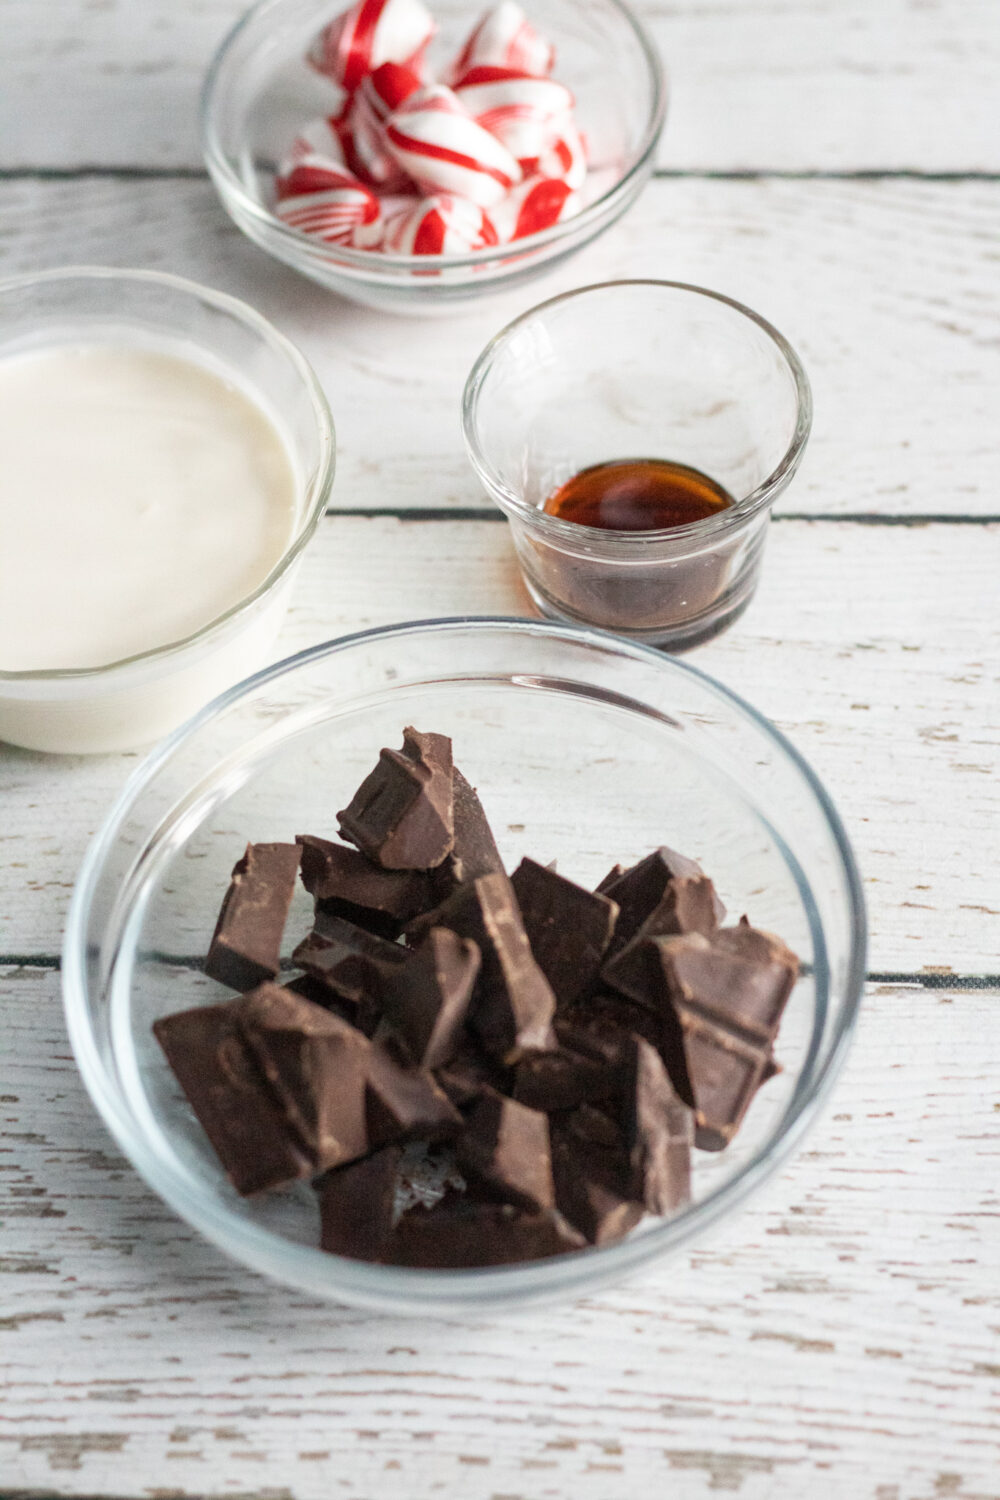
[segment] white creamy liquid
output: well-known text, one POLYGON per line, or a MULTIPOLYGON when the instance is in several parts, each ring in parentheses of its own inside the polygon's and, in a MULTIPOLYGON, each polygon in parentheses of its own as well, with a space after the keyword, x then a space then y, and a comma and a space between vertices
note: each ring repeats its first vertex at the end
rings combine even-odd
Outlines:
POLYGON ((0 671, 97 667, 186 638, 244 599, 265 579, 290 543, 297 519, 297 482, 290 455, 273 421, 249 397, 203 366, 168 352, 97 342, 66 344, 0 359, 0 671))

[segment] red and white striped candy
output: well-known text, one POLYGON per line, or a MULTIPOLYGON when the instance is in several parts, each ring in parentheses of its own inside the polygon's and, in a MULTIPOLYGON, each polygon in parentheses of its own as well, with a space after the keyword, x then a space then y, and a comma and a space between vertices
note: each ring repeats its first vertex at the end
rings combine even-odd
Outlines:
POLYGON ((555 57, 555 48, 534 29, 515 0, 502 0, 480 19, 453 66, 451 77, 458 80, 471 69, 478 66, 496 66, 509 68, 540 77, 546 76, 551 72, 555 57))
POLYGON ((279 175, 285 175, 299 162, 308 157, 315 156, 346 167, 348 163, 345 142, 347 134, 345 122, 342 117, 331 116, 311 121, 301 129, 279 168, 279 175))
POLYGON ((365 178, 384 191, 405 190, 408 180, 395 160, 388 152, 385 142, 385 123, 393 112, 421 87, 421 80, 413 70, 401 64, 388 62, 365 77, 354 96, 350 117, 354 151, 365 178))
POLYGON ((504 145, 470 117, 450 89, 436 84, 413 95, 388 120, 385 132, 387 147, 401 168, 426 193, 452 193, 485 208, 495 205, 521 178, 521 168, 504 145))
POLYGON ((355 245, 359 248, 375 248, 381 241, 383 229, 381 207, 377 196, 349 172, 319 158, 305 158, 277 182, 278 201, 275 210, 276 217, 291 228, 329 243, 355 245))
POLYGON ((448 193, 430 196, 403 210, 386 223, 384 249, 395 253, 415 255, 459 254, 493 246, 498 243, 498 233, 490 217, 480 206, 448 193))
POLYGON ((386 62, 397 62, 416 68, 436 28, 430 12, 421 0, 358 0, 355 4, 329 24, 315 40, 308 54, 308 59, 316 69, 353 94, 365 76, 386 62))
POLYGON ((514 69, 490 66, 476 66, 454 85, 455 94, 467 111, 481 126, 499 139, 519 162, 526 174, 534 171, 543 152, 556 141, 564 127, 570 123, 574 100, 570 89, 552 79, 536 77, 514 69))
POLYGON ((278 174, 275 181, 275 194, 278 202, 340 187, 351 175, 341 162, 315 153, 298 157, 294 162, 289 162, 278 174))
POLYGON ((516 187, 491 213, 501 243, 507 243, 544 230, 571 216, 580 208, 580 197, 565 180, 535 176, 516 187))
POLYGON ((578 190, 583 184, 587 175, 587 158, 585 142, 574 123, 568 120, 560 130, 556 140, 540 157, 537 164, 537 174, 547 177, 563 179, 573 190, 578 190))

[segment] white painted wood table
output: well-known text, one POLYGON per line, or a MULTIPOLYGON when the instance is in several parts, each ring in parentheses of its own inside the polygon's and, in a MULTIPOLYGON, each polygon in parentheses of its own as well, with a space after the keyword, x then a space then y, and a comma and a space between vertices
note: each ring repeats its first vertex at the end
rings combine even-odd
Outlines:
MULTIPOLYGON (((797 1160, 710 1243, 618 1291, 497 1321, 398 1322, 313 1304, 237 1269, 163 1208, 112 1146, 83 1091, 64 1036, 57 960, 66 905, 82 851, 136 757, 71 760, 0 751, 0 1371, 0 1492, 5 1496, 236 1496, 275 1500, 520 1500, 732 1493, 744 1500, 995 1500, 1000 1494, 1000 610, 1000 523, 996 455, 1000 355, 1000 9, 995 0, 644 0, 675 85, 659 173, 628 220, 550 279, 538 294, 617 275, 660 275, 719 287, 764 312, 800 347, 815 383, 816 422, 809 454, 773 525, 764 584, 748 615, 695 659, 771 715, 811 760, 839 803, 862 864, 871 916, 870 980, 854 1049, 831 1104, 797 1160)), ((338 422, 341 458, 332 508, 309 555, 279 654, 367 625, 436 613, 525 611, 506 540, 461 455, 457 410, 464 373, 487 337, 535 291, 445 324, 397 323, 353 310, 269 261, 232 229, 198 166, 195 95, 210 52, 238 9, 236 0, 0 0, 0 274, 81 261, 168 268, 249 299, 301 344, 321 375, 338 422)))

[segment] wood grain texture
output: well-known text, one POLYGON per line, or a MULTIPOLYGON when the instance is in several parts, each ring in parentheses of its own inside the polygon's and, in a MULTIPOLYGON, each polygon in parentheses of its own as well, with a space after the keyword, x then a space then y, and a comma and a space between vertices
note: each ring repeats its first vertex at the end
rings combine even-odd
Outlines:
POLYGON ((166 1209, 116 1151, 85 1094, 65 1037, 53 957, 82 851, 138 755, 55 760, 0 747, 0 954, 28 960, 0 968, 0 1498, 124 1500, 629 1500, 664 1494, 684 1500, 1000 1500, 1000 1052, 996 1039, 1000 988, 969 989, 968 977, 1000 972, 1000 632, 995 605, 1000 549, 994 451, 1000 369, 1000 181, 926 181, 926 175, 999 174, 997 0, 636 0, 669 65, 672 101, 656 179, 624 223, 538 286, 444 323, 399 322, 357 311, 271 262, 230 226, 200 170, 195 106, 207 60, 245 0, 0 0, 0 275, 81 261, 169 269, 247 297, 299 343, 317 368, 337 417, 340 451, 335 508, 484 514, 478 521, 328 517, 307 556, 281 653, 363 626, 439 612, 527 612, 504 526, 496 524, 463 456, 458 414, 464 376, 483 343, 511 316, 551 293, 613 276, 661 276, 720 288, 767 315, 800 348, 813 382, 817 411, 809 453, 781 511, 840 521, 784 519, 772 528, 763 589, 735 630, 692 658, 774 718, 812 762, 838 803, 860 858, 872 920, 871 971, 923 977, 923 985, 870 984, 853 1050, 832 1101, 795 1161, 709 1241, 615 1292, 502 1319, 386 1319, 312 1303, 235 1267, 166 1209), (86 167, 195 174, 161 180, 74 175, 86 167), (916 178, 861 180, 889 170, 916 178))
POLYGON ((545 296, 614 277, 659 276, 712 287, 737 297, 772 320, 798 346, 813 384, 816 419, 803 467, 777 508, 790 513, 999 515, 993 437, 1000 409, 999 183, 655 181, 625 222, 544 281, 450 321, 397 320, 358 310, 271 261, 230 225, 208 184, 194 182, 0 182, 0 274, 85 262, 169 270, 244 297, 299 343, 323 380, 339 431, 339 463, 332 503, 341 507, 490 507, 464 456, 459 416, 464 379, 482 346, 505 322, 545 296))
MULTIPOLYGON (((786 522, 772 526, 762 588, 750 610, 731 632, 695 655, 695 663, 731 686, 778 723, 813 764, 837 803, 856 848, 871 909, 870 968, 875 972, 915 972, 928 968, 996 975, 1000 903, 1000 632, 993 603, 1000 564, 1000 526, 883 528, 834 523, 786 522)), ((464 613, 529 614, 504 526, 483 522, 430 522, 328 516, 307 557, 276 657, 350 631, 401 620, 464 613)), ((0 953, 51 954, 56 948, 77 864, 136 755, 78 759, 42 757, 0 749, 0 892, 0 953)))
POLYGON ((416 1495, 471 1500, 620 1497, 668 1492, 692 1500, 727 1492, 746 1500, 997 1500, 1000 1465, 1000 1293, 993 1275, 1000 1250, 1000 1092, 983 1047, 1000 995, 870 987, 854 1046, 832 1102, 795 1161, 708 1242, 611 1293, 492 1320, 383 1319, 308 1301, 233 1265, 169 1213, 113 1148, 84 1094, 65 1039, 54 972, 0 972, 6 1026, 14 1042, 0 1098, 0 1191, 5 1236, 0 1264, 0 1490, 34 1494, 183 1497, 237 1495, 282 1500, 409 1500, 416 1495))
MULTIPOLYGON (((997 171, 1000 164, 994 93, 1000 50, 991 0, 734 0, 636 0, 667 65, 672 98, 659 161, 668 168, 692 170, 846 170, 997 171)), ((204 72, 219 40, 245 8, 241 0, 131 0, 4 0, 4 49, 8 84, 0 95, 0 167, 200 167, 196 102, 204 72)), ((470 18, 483 8, 469 1, 470 18)))

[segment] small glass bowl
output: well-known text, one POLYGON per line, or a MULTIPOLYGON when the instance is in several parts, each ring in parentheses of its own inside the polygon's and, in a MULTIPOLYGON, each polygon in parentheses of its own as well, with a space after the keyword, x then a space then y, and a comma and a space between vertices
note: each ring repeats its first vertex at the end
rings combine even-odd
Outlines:
POLYGON ((464 434, 470 459, 486 490, 508 517, 525 584, 541 612, 553 618, 586 622, 677 653, 726 630, 748 605, 758 582, 771 507, 798 469, 810 430, 812 408, 809 381, 795 352, 778 331, 748 308, 718 293, 682 283, 631 279, 582 288, 547 301, 513 321, 486 346, 469 375, 463 401, 464 434), (697 469, 727 490, 735 503, 707 519, 662 530, 612 531, 561 520, 542 507, 564 482, 595 464, 634 459, 662 459, 697 469))
MULTIPOLYGON (((577 100, 576 118, 587 139, 592 169, 584 189, 585 207, 562 223, 509 245, 460 255, 410 256, 332 246, 284 225, 271 211, 275 168, 306 121, 337 112, 341 92, 303 61, 310 42, 339 9, 335 0, 263 0, 241 20, 223 43, 208 72, 202 104, 202 137, 205 162, 228 214, 245 234, 275 257, 328 288, 364 305, 402 313, 431 314, 522 283, 559 263, 608 228, 634 202, 652 172, 666 107, 665 81, 656 46, 632 12, 618 0, 532 0, 530 21, 557 46, 556 77, 572 89, 577 100)), ((429 76, 438 77, 461 48, 478 14, 465 0, 434 0, 432 9, 439 28, 428 53, 429 76)))
POLYGON ((240 388, 270 416, 286 441, 298 484, 298 518, 294 537, 267 577, 250 595, 187 638, 96 668, 0 672, 0 740, 28 748, 59 753, 96 753, 153 743, 224 689, 256 669, 265 658, 280 627, 299 560, 326 507, 335 469, 335 436, 329 408, 315 375, 297 348, 251 307, 229 296, 165 273, 86 267, 73 267, 0 282, 0 358, 69 341, 127 343, 166 351, 199 362, 240 388))
MULTIPOLYGON (((154 751, 131 779, 87 853, 70 908, 63 955, 63 985, 70 1038, 85 1084, 117 1143, 149 1183, 177 1212, 237 1260, 314 1296, 402 1313, 477 1309, 590 1291, 683 1246, 728 1214, 794 1150, 833 1082, 854 1023, 864 976, 865 918, 859 876, 839 818, 814 774, 771 724, 713 680, 667 656, 598 632, 526 620, 455 619, 396 626, 328 643, 265 670, 216 701, 154 751), (307 1185, 244 1200, 231 1188, 151 1035, 152 1021, 170 1012, 232 996, 200 972, 222 893, 246 841, 287 840, 297 832, 333 833, 334 817, 385 745, 395 746, 410 723, 453 736, 456 762, 478 788, 509 869, 526 853, 591 886, 617 861, 632 862, 663 841, 703 861, 735 921, 745 910, 756 924, 781 934, 802 959, 802 974, 787 1008, 776 1050, 784 1070, 761 1089, 732 1145, 722 1154, 695 1152, 692 1204, 668 1220, 649 1220, 621 1244, 549 1260, 485 1270, 426 1271, 362 1263, 320 1251, 315 1196, 307 1185)), ((285 937, 288 951, 311 923, 312 901, 297 892, 285 937)))

